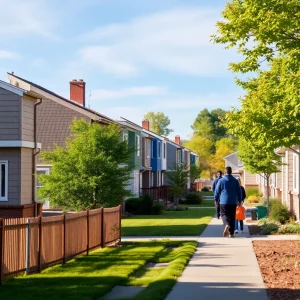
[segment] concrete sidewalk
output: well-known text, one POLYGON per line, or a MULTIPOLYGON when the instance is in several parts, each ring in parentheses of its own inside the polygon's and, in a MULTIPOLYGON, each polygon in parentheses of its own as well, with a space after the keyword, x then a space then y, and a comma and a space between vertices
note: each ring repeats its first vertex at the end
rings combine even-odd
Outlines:
POLYGON ((184 299, 193 300, 221 299, 264 300, 268 299, 261 274, 252 246, 252 241, 249 237, 248 229, 245 225, 245 233, 231 239, 222 237, 223 227, 221 220, 213 218, 209 225, 198 240, 199 244, 195 253, 191 260, 166 300, 180 300, 184 299))

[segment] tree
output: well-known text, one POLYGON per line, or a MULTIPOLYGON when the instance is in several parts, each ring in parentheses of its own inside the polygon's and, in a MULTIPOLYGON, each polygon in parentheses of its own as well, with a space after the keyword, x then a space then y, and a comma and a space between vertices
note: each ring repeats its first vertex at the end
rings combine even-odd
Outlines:
POLYGON ((121 142, 121 129, 116 125, 100 126, 98 123, 90 124, 83 120, 75 120, 70 128, 73 132, 66 142, 66 148, 58 147, 52 151, 43 153, 43 159, 52 165, 51 171, 49 175, 42 175, 38 177, 43 186, 39 191, 39 196, 49 199, 52 205, 61 206, 68 209, 71 208, 78 210, 92 209, 102 207, 111 207, 122 203, 124 197, 131 195, 130 191, 126 188, 131 172, 128 166, 132 150, 128 149, 127 142, 121 142))
POLYGON ((150 124, 150 130, 158 134, 159 135, 168 136, 173 130, 167 127, 170 125, 170 121, 169 117, 164 114, 165 113, 160 112, 154 113, 156 112, 149 112, 144 116, 144 120, 148 120, 150 124))
POLYGON ((243 61, 230 64, 231 68, 234 72, 242 72, 255 71, 261 68, 265 61, 270 62, 277 57, 278 53, 287 55, 292 51, 300 48, 300 5, 299 0, 233 0, 227 4, 222 14, 225 20, 217 22, 218 32, 213 38, 214 42, 224 44, 228 48, 236 48, 244 57, 243 61))
POLYGON ((181 163, 174 165, 173 169, 171 171, 167 172, 166 173, 170 187, 170 192, 173 197, 174 195, 174 201, 176 205, 178 204, 179 200, 179 199, 184 193, 186 189, 186 185, 188 181, 189 175, 189 171, 186 165, 181 163))
POLYGON ((190 177, 191 183, 195 183, 193 182, 200 177, 201 170, 200 165, 191 164, 190 167, 190 177))
POLYGON ((267 207, 269 212, 269 181, 271 173, 277 173, 279 168, 282 164, 279 156, 276 155, 272 150, 261 147, 258 147, 252 144, 251 142, 244 139, 239 139, 238 155, 239 159, 243 162, 244 166, 248 171, 252 173, 263 174, 263 175, 267 182, 267 207))
POLYGON ((213 158, 213 162, 212 165, 215 171, 216 170, 224 170, 225 168, 225 164, 224 157, 228 155, 234 151, 236 147, 235 142, 233 139, 229 138, 223 138, 216 142, 216 152, 213 158))
POLYGON ((209 112, 208 109, 203 109, 197 116, 192 126, 191 126, 194 131, 194 135, 199 135, 200 137, 210 139, 213 141, 215 141, 222 138, 227 136, 227 131, 222 122, 222 119, 225 117, 226 111, 223 110, 219 108, 209 112))

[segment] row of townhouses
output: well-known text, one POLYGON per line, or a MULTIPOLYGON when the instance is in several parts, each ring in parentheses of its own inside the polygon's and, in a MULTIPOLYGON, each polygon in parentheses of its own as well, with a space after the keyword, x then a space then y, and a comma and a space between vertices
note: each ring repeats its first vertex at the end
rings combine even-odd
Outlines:
MULTIPOLYGON (((300 147, 296 146, 291 149, 287 148, 282 148, 276 149, 276 153, 281 156, 282 166, 279 168, 278 173, 271 174, 270 180, 269 193, 270 197, 280 199, 289 209, 291 213, 295 215, 298 221, 300 220, 300 200, 299 193, 300 195, 299 184, 300 175, 299 162, 299 157, 300 147)), ((250 187, 258 188, 265 197, 267 193, 267 182, 263 174, 252 174, 245 169, 243 163, 238 159, 237 152, 234 152, 224 158, 226 166, 231 166, 233 170, 233 174, 237 177, 240 177, 242 184, 245 188, 252 188, 250 187)))
MULTIPOLYGON (((156 200, 167 198, 164 189, 167 184, 166 172, 170 171, 176 163, 185 163, 188 167, 192 164, 196 164, 197 155, 190 150, 180 145, 180 137, 177 135, 174 142, 149 130, 150 126, 149 121, 143 121, 141 125, 136 124, 124 118, 114 120, 104 115, 86 107, 85 94, 85 82, 81 80, 71 80, 70 85, 70 99, 66 99, 43 87, 17 76, 12 73, 8 73, 8 83, 0 81, 0 217, 28 217, 41 214, 41 205, 37 205, 37 190, 41 187, 34 174, 50 174, 51 166, 42 161, 40 151, 48 151, 58 145, 63 147, 67 138, 71 133, 69 127, 74 118, 81 119, 104 126, 111 123, 118 123, 123 131, 123 139, 128 141, 129 146, 134 146, 137 150, 132 156, 130 164, 133 171, 128 187, 136 197, 144 192, 151 193, 156 200)), ((186 188, 190 188, 191 182, 189 181, 186 188)))

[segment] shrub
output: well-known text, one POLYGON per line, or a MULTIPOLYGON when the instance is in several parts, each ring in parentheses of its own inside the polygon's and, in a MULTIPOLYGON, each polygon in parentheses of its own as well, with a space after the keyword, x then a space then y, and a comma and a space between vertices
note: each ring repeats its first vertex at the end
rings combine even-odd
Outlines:
POLYGON ((201 204, 203 200, 202 195, 198 192, 190 192, 186 195, 186 199, 185 204, 201 204))
POLYGON ((142 196, 141 201, 141 206, 140 213, 146 215, 150 215, 152 212, 153 203, 153 199, 150 195, 146 194, 147 195, 142 196))
POLYGON ((264 225, 264 224, 269 222, 269 220, 266 216, 265 218, 262 218, 258 220, 257 225, 260 226, 264 225))
POLYGON ((141 211, 142 203, 142 199, 140 198, 128 198, 125 202, 125 211, 134 214, 139 214, 141 211))
POLYGON ((282 204, 281 200, 276 198, 270 198, 269 202, 270 208, 271 211, 272 207, 279 206, 283 205, 282 204))
POLYGON ((269 215, 270 219, 280 222, 281 224, 285 224, 290 218, 290 213, 287 207, 281 203, 282 202, 277 201, 278 203, 273 202, 271 206, 270 204, 270 211, 269 215))
POLYGON ((247 202, 250 203, 259 203, 260 201, 260 197, 255 195, 251 195, 253 196, 249 196, 247 199, 247 202))
POLYGON ((158 204, 157 202, 153 204, 152 209, 152 214, 155 215, 161 215, 163 212, 165 208, 165 206, 163 204, 159 203, 158 204))
POLYGON ((261 194, 257 188, 247 188, 246 191, 246 195, 247 197, 254 196, 261 196, 261 194))
POLYGON ((262 228, 261 234, 266 235, 273 234, 278 232, 279 226, 278 224, 271 222, 267 222, 269 223, 264 223, 261 228, 262 228))
POLYGON ((202 188, 201 191, 204 192, 209 192, 210 191, 208 187, 206 186, 202 188))
POLYGON ((283 234, 300 234, 300 225, 296 224, 285 224, 287 225, 283 225, 279 228, 278 233, 283 234))

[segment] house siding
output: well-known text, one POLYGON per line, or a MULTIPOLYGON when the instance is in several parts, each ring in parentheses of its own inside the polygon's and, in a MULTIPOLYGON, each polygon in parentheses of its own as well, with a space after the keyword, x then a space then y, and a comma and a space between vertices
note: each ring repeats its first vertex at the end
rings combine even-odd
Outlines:
MULTIPOLYGON (((42 145, 43 151, 52 150, 56 144, 64 148, 67 137, 69 137, 71 133, 70 126, 72 123, 74 118, 87 120, 86 121, 91 123, 91 119, 80 113, 56 102, 49 99, 43 99, 43 103, 37 107, 37 139, 42 145)), ((38 154, 37 163, 41 164, 42 162, 40 155, 38 154)))
POLYGON ((148 168, 151 167, 151 141, 150 139, 143 137, 142 140, 142 164, 146 167, 148 168), (150 149, 148 149, 149 147, 150 149))
POLYGON ((168 143, 167 144, 167 170, 172 170, 174 166, 177 162, 176 157, 177 159, 177 148, 174 146, 168 143))
POLYGON ((8 201, 0 201, 0 206, 3 205, 20 205, 21 183, 21 148, 0 148, 0 160, 4 160, 8 161, 8 201))
POLYGON ((33 202, 32 195, 32 184, 33 176, 32 172, 33 154, 33 149, 25 148, 21 148, 21 203, 22 205, 26 204, 30 204, 33 202))
POLYGON ((22 140, 27 141, 33 142, 34 140, 34 109, 35 101, 33 101, 29 98, 27 97, 23 97, 22 106, 22 140))
POLYGON ((233 155, 229 156, 229 157, 225 159, 225 167, 231 167, 233 171, 237 170, 238 168, 238 157, 236 155, 233 155))
POLYGON ((21 116, 21 96, 20 96, 2 88, 0 88, 0 140, 21 140, 21 128, 20 124, 21 116))

